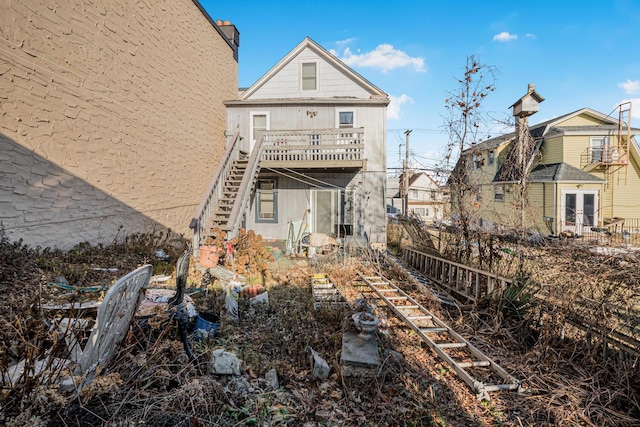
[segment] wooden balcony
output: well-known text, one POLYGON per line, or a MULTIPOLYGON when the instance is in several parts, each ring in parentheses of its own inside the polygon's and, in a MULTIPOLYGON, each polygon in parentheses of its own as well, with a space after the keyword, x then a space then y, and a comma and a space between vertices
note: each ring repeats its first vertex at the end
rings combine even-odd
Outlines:
POLYGON ((363 128, 349 128, 347 129, 328 129, 281 131, 264 131, 262 139, 263 150, 260 159, 260 166, 268 168, 308 169, 315 168, 366 169, 366 161, 364 154, 363 128))

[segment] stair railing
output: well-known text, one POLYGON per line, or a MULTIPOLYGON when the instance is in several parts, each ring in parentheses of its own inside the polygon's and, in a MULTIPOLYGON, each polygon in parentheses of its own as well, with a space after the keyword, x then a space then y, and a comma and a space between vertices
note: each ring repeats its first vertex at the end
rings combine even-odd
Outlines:
POLYGON ((260 159, 262 155, 264 144, 264 134, 260 134, 248 160, 247 166, 240 184, 234 204, 227 223, 227 240, 233 239, 237 235, 248 204, 251 197, 251 192, 258 176, 260 169, 260 159))
POLYGON ((190 226, 194 231, 192 243, 193 253, 195 257, 199 256, 199 248, 208 233, 207 229, 211 227, 211 220, 216 202, 221 198, 224 182, 230 174, 233 161, 240 158, 240 148, 242 139, 237 132, 233 136, 231 142, 227 147, 213 175, 201 201, 191 221, 190 226))

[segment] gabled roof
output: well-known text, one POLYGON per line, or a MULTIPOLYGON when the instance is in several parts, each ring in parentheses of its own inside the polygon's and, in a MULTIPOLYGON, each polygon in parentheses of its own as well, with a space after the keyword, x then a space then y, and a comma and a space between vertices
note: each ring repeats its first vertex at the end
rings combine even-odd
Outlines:
POLYGON ((517 101, 512 104, 509 108, 513 107, 520 102, 524 101, 527 97, 531 97, 534 99, 539 103, 543 102, 544 101, 544 97, 543 97, 534 89, 526 94, 517 101))
POLYGON ((431 177, 428 173, 424 172, 419 172, 410 176, 409 181, 409 187, 410 187, 419 179, 423 176, 427 178, 431 183, 437 187, 439 187, 439 186, 431 177))
MULTIPOLYGON (((570 129, 576 131, 583 131, 592 130, 596 127, 605 131, 617 131, 619 120, 589 108, 583 108, 573 112, 530 126, 529 131, 533 138, 539 138, 545 136, 552 132, 556 132, 559 134, 566 132, 570 129), (586 114, 603 121, 605 124, 590 126, 578 126, 562 127, 561 123, 582 114, 586 114)), ((515 132, 511 132, 500 136, 492 138, 466 149, 465 152, 472 150, 484 150, 493 148, 509 142, 515 139, 515 132)), ((640 129, 636 128, 631 128, 632 133, 640 134, 640 129)))
POLYGON ((532 170, 529 177, 532 182, 568 182, 601 183, 606 181, 569 164, 562 162, 564 163, 559 163, 543 165, 539 165, 532 170))
POLYGON ((274 76, 303 51, 308 48, 315 52, 317 55, 329 63, 367 91, 371 93, 372 98, 388 98, 388 94, 383 91, 356 72, 341 61, 334 55, 322 47, 310 38, 307 37, 249 88, 240 94, 237 100, 246 100, 274 76))
MULTIPOLYGON (((523 171, 513 166, 517 164, 519 154, 516 148, 516 144, 512 144, 505 158, 493 179, 493 182, 519 182, 523 171)), ((524 162, 526 163, 525 172, 529 170, 534 159, 544 139, 533 137, 531 143, 523 151, 524 162)))

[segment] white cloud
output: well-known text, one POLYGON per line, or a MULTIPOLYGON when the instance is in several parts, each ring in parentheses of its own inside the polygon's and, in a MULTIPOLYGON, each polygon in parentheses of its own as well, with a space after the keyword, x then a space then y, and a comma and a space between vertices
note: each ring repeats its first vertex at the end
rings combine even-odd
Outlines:
POLYGON ((627 81, 619 84, 618 86, 623 89, 624 89, 627 94, 633 94, 640 93, 640 80, 637 80, 633 81, 629 79, 627 81))
POLYGON ((531 33, 528 33, 524 36, 531 39, 536 39, 537 37, 536 35, 531 33))
POLYGON ((344 40, 340 40, 335 42, 337 46, 342 46, 350 44, 356 41, 357 39, 352 37, 344 40))
POLYGON ((400 110, 402 105, 406 103, 412 103, 414 99, 405 94, 400 95, 402 96, 397 97, 390 95, 390 102, 387 108, 387 119, 399 119, 401 114, 400 110))
POLYGON ((511 34, 508 32, 502 32, 493 36, 493 41, 504 42, 508 42, 512 40, 517 39, 518 36, 515 34, 511 34))
POLYGON ((426 71, 423 57, 411 57, 405 51, 396 50, 391 44, 380 44, 372 51, 365 53, 358 53, 354 54, 349 48, 345 48, 343 54, 340 58, 344 63, 350 66, 368 67, 380 69, 384 73, 396 68, 407 67, 413 68, 414 71, 422 72, 426 71))

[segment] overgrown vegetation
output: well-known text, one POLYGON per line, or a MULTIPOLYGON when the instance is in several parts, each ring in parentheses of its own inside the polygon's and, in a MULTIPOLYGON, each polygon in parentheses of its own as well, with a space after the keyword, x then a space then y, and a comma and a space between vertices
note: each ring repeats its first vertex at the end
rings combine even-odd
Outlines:
MULTIPOLYGON (((613 319, 608 307, 615 305, 628 327, 638 331, 637 317, 628 305, 638 301, 637 258, 600 255, 579 247, 522 246, 498 237, 473 235, 469 262, 514 278, 516 272, 529 271, 508 288, 475 305, 444 306, 424 290, 401 269, 373 252, 348 253, 341 251, 329 258, 308 259, 282 258, 277 264, 262 257, 265 244, 257 235, 249 238, 258 257, 249 256, 249 274, 260 276, 259 262, 269 267, 265 285, 269 293, 269 304, 251 306, 245 297, 240 299, 240 321, 231 323, 223 315, 218 335, 212 341, 192 343, 198 364, 189 363, 175 326, 164 311, 136 321, 112 363, 81 393, 60 391, 55 378, 34 374, 9 385, 3 378, 1 422, 7 425, 114 425, 135 424, 188 426, 297 425, 393 426, 398 425, 472 426, 489 425, 636 425, 640 416, 638 358, 605 355, 593 329, 590 343, 585 332, 573 328, 564 320, 579 307, 584 316, 596 317, 599 309, 607 323, 613 319), (340 362, 342 333, 355 330, 348 309, 314 311, 308 276, 319 271, 329 275, 352 303, 360 298, 375 301, 369 289, 358 281, 357 271, 366 275, 382 273, 524 382, 529 394, 495 393, 489 403, 479 403, 473 392, 404 325, 387 309, 379 307, 389 323, 388 334, 377 335, 383 366, 363 376, 348 376, 340 362), (234 352, 244 363, 239 378, 206 374, 207 362, 214 348, 234 352), (309 348, 318 351, 332 367, 327 380, 312 379, 309 348), (272 368, 277 372, 279 385, 276 389, 264 377, 272 368)), ((0 320, 1 358, 0 373, 4 377, 9 366, 26 357, 32 366, 49 350, 64 355, 61 339, 49 329, 39 306, 68 292, 49 285, 63 275, 74 277, 73 285, 107 284, 142 263, 154 262, 159 236, 134 236, 124 247, 94 247, 83 245, 69 252, 34 249, 1 236, 1 296, 4 309, 0 320), (120 266, 116 273, 84 267, 120 266)), ((200 312, 222 313, 221 286, 191 266, 189 284, 201 290, 192 295, 200 312)), ((163 248, 170 258, 161 262, 173 266, 185 243, 163 248)), ((441 246, 453 252, 455 243, 444 241, 441 246)))

